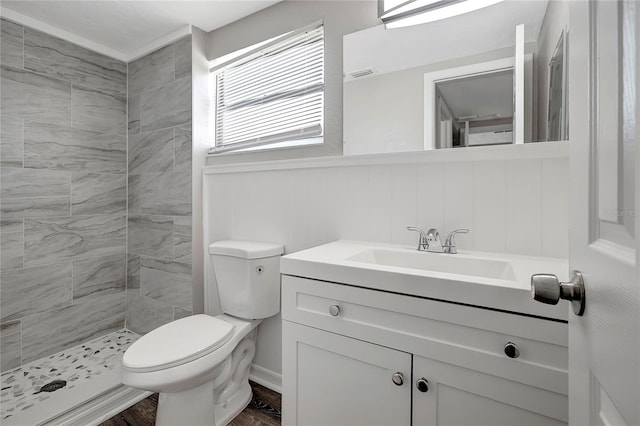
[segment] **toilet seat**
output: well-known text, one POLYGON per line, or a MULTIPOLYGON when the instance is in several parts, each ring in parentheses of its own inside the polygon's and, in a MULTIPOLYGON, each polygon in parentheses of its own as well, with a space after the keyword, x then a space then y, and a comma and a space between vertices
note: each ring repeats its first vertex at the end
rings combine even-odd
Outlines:
POLYGON ((150 372, 170 368, 187 363, 211 353, 218 349, 230 340, 234 331, 234 325, 218 318, 203 314, 183 318, 164 325, 143 336, 131 345, 123 357, 123 366, 126 370, 138 372, 150 372))

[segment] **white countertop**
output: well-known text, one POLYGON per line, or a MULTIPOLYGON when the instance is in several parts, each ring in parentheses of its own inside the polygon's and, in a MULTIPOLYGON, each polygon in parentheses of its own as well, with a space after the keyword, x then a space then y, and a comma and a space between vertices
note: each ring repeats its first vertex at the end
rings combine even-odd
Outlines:
POLYGON ((346 260, 367 250, 379 248, 415 257, 416 247, 366 242, 341 240, 283 256, 281 260, 281 274, 309 278, 414 296, 423 297, 567 321, 570 305, 562 302, 557 305, 546 305, 533 300, 530 287, 530 276, 536 273, 548 273, 557 275, 561 281, 567 281, 569 273, 567 259, 514 255, 509 254, 459 251, 458 254, 420 253, 429 256, 459 256, 460 258, 505 261, 511 263, 515 279, 488 278, 395 266, 381 265, 359 261, 346 260))

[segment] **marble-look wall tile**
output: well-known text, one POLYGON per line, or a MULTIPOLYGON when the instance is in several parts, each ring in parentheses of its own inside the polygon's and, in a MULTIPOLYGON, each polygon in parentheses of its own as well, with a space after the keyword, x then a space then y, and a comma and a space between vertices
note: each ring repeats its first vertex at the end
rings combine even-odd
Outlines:
POLYGON ((140 195, 140 189, 141 175, 128 175, 128 214, 141 214, 140 195))
POLYGON ((126 284, 127 290, 135 289, 139 289, 140 285, 140 256, 132 254, 128 254, 127 259, 127 282, 126 284))
POLYGON ((10 218, 31 218, 55 216, 70 216, 70 199, 67 195, 66 197, 36 197, 14 198, 5 198, 1 200, 0 217, 5 219, 10 218))
POLYGON ((173 320, 173 308, 172 306, 157 300, 142 296, 136 292, 127 291, 127 316, 126 327, 130 330, 140 334, 144 334, 152 330, 173 320))
POLYGON ((0 104, 3 117, 13 119, 22 118, 47 123, 66 125, 70 125, 71 91, 71 85, 56 79, 26 71, 8 67, 3 65, 0 70, 0 104))
POLYGON ((12 66, 18 68, 23 68, 23 26, 1 18, 0 23, 1 36, 0 37, 0 62, 4 65, 12 66))
POLYGON ((140 101, 140 117, 141 131, 147 131, 176 126, 183 126, 191 121, 191 79, 182 79, 175 82, 147 92, 142 93, 140 101))
POLYGON ((184 127, 175 127, 174 148, 175 170, 191 170, 192 166, 192 134, 191 125, 184 127))
POLYGON ((140 96, 139 95, 135 96, 128 96, 128 134, 131 135, 139 133, 140 129, 140 96))
POLYGON ((74 44, 25 26, 24 33, 24 67, 29 70, 44 74, 86 87, 91 87, 112 94, 126 94, 126 81, 127 65, 123 62, 89 50, 74 44))
POLYGON ((192 294, 191 271, 191 265, 184 263, 154 259, 142 257, 140 265, 140 291, 142 296, 148 297, 189 310, 192 308, 192 294))
POLYGON ((25 145, 25 168, 44 168, 74 171, 82 171, 98 173, 124 173, 126 169, 126 137, 113 135, 49 124, 25 123, 24 141, 25 145))
POLYGON ((76 128, 91 130, 99 132, 120 135, 125 135, 127 123, 126 112, 126 99, 125 95, 116 95, 108 94, 95 90, 88 89, 73 85, 71 95, 71 106, 72 104, 71 116, 72 126, 76 128))
POLYGON ((98 215, 94 216, 81 216, 66 218, 25 219, 25 266, 30 266, 90 258, 124 253, 126 237, 126 218, 122 215, 98 215))
POLYGON ((176 233, 190 235, 192 234, 192 216, 177 216, 173 217, 174 225, 174 232, 176 233))
POLYGON ((70 187, 70 174, 66 172, 47 170, 32 170, 20 168, 1 168, 0 175, 3 179, 0 183, 0 197, 5 198, 60 196, 69 195, 70 187))
POLYGON ((56 308, 70 305, 72 301, 72 272, 71 263, 60 263, 62 264, 51 265, 0 272, 2 283, 0 290, 0 308, 1 320, 4 321, 38 313, 56 308))
POLYGON ((174 232, 174 258, 176 261, 183 262, 192 263, 192 236, 189 234, 180 234, 174 232))
POLYGON ((110 174, 84 173, 77 173, 72 173, 71 194, 71 209, 73 215, 109 214, 126 212, 126 177, 123 173, 118 175, 110 174))
POLYGON ((130 213, 128 223, 128 252, 131 254, 145 255, 170 259, 173 257, 173 220, 164 217, 131 215, 130 213))
POLYGON ((23 136, 23 120, 20 118, 15 118, 11 119, 2 117, 0 121, 0 167, 23 167, 23 157, 24 153, 23 136))
POLYGON ((0 371, 3 372, 10 369, 18 367, 21 365, 21 322, 17 320, 0 324, 0 371))
POLYGON ((128 157, 129 165, 129 174, 169 171, 173 170, 174 158, 173 146, 174 136, 174 132, 172 128, 157 130, 159 131, 146 132, 135 135, 130 135, 128 147, 129 153, 128 157))
MULTIPOLYGON (((24 364, 67 348, 120 329, 124 327, 124 314, 118 314, 103 320, 96 320, 96 317, 103 316, 104 312, 100 310, 100 302, 75 305, 70 307, 24 318, 23 323, 22 343, 23 345, 22 356, 24 364), (99 315, 93 315, 96 311, 99 315)), ((124 303, 124 292, 116 296, 120 299, 117 304, 119 310, 123 311, 124 303)))
POLYGON ((175 42, 175 80, 191 77, 192 59, 192 37, 189 35, 175 42))
POLYGON ((131 95, 139 94, 147 90, 173 82, 175 74, 174 69, 175 46, 173 44, 157 50, 130 63, 128 67, 128 90, 131 95))
POLYGON ((174 320, 175 320, 187 317, 193 315, 193 314, 190 310, 186 310, 176 306, 173 307, 174 313, 174 320))
POLYGON ((191 176, 190 171, 181 171, 177 172, 167 172, 159 174, 147 174, 141 175, 138 196, 141 213, 157 215, 169 215, 174 216, 190 215, 192 211, 191 176))
POLYGON ((70 178, 69 173, 56 171, 40 170, 33 170, 3 167, 0 173, 1 178, 0 187, 0 196, 1 200, 0 213, 3 219, 50 216, 69 216, 70 210, 70 178))
POLYGON ((123 254, 73 262, 73 295, 74 301, 82 301, 87 298, 100 298, 107 294, 117 292, 122 292, 126 290, 126 256, 123 254))
POLYGON ((23 232, 24 228, 22 219, 8 219, 6 220, 0 220, 0 233, 17 232, 23 232))
POLYGON ((0 233, 0 266, 1 270, 6 270, 22 268, 23 264, 24 244, 24 235, 22 231, 18 232, 6 232, 0 233))

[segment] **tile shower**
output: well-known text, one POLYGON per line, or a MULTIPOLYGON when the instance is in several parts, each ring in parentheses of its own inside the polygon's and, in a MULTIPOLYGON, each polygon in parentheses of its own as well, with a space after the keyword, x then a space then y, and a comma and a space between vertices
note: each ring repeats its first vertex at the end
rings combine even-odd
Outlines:
MULTIPOLYGON (((12 394, 8 381, 24 368, 24 377, 41 363, 52 364, 60 353, 76 351, 84 343, 124 333, 131 339, 175 318, 191 314, 191 37, 189 36, 128 64, 96 53, 47 34, 3 19, 1 23, 0 222, 0 356, 2 373, 2 419, 12 394)), ((110 357, 111 363, 119 363, 118 357, 110 357)))

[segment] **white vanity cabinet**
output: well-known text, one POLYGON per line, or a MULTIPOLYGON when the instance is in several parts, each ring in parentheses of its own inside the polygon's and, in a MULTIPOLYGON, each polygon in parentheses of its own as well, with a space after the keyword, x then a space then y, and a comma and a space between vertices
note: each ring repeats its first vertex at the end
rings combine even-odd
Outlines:
POLYGON ((283 425, 562 425, 568 422, 567 324, 559 321, 323 281, 282 275, 283 356, 283 425))

